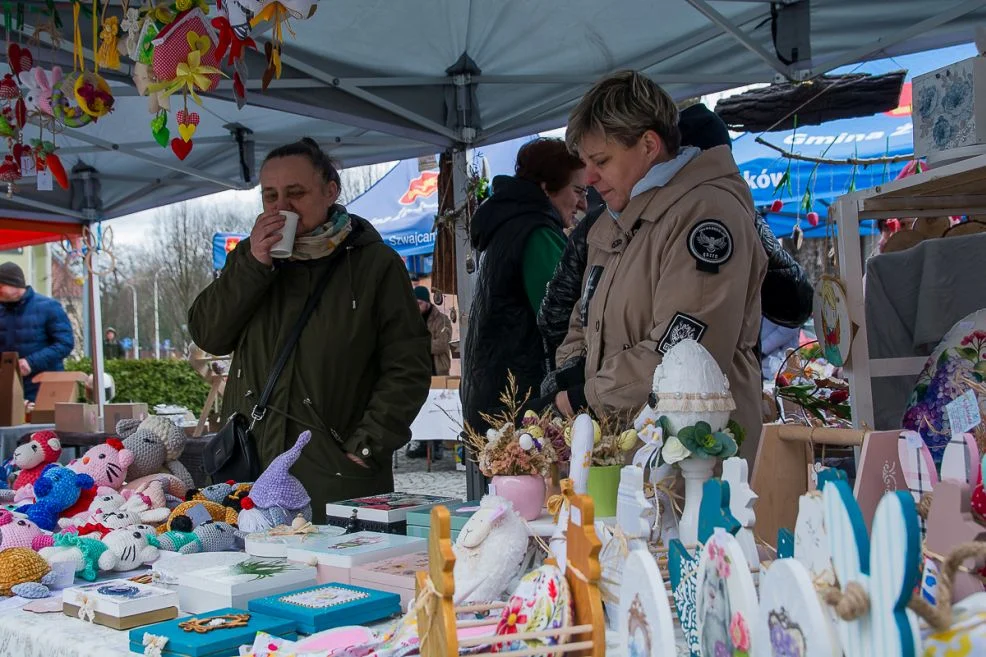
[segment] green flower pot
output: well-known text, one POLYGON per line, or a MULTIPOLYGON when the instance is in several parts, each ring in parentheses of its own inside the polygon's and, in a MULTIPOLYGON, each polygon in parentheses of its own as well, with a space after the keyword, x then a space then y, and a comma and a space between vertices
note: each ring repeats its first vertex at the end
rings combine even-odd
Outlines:
POLYGON ((616 513, 618 491, 622 466, 617 465, 609 466, 591 466, 588 470, 588 483, 587 492, 594 504, 595 518, 615 517, 616 513))

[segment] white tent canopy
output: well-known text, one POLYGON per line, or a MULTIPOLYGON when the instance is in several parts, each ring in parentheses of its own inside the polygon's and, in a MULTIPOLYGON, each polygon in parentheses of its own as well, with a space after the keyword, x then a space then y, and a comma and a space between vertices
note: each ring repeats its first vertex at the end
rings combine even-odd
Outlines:
MULTIPOLYGON (((641 69, 680 99, 753 82, 769 82, 780 76, 801 79, 853 62, 972 41, 975 27, 986 19, 986 0, 894 0, 777 0, 619 0, 611 3, 583 0, 321 0, 312 19, 291 22, 296 38, 286 37, 282 77, 261 93, 259 78, 265 64, 258 52, 249 55, 248 107, 236 109, 229 80, 204 99, 200 122, 192 152, 183 163, 151 138, 146 100, 136 95, 128 70, 108 74, 118 99, 115 111, 92 126, 60 133, 56 139, 66 171, 80 163, 92 169, 72 177, 99 180, 98 191, 78 185, 74 192, 35 192, 32 179, 23 180, 11 198, 0 198, 4 216, 82 221, 110 218, 213 192, 256 185, 256 167, 268 149, 306 134, 315 138, 345 166, 412 157, 450 148, 491 143, 562 125, 571 106, 599 76, 620 68, 641 69), (244 171, 234 133, 237 125, 245 130, 244 171), (790 66, 777 57, 793 60, 795 47, 801 59, 790 66)), ((58 49, 34 47, 36 63, 47 67, 54 60, 71 70, 71 5, 58 2, 66 32, 58 49)), ((28 26, 11 38, 26 41, 34 30, 28 26)), ((92 52, 90 30, 82 29, 90 61, 92 52)), ((180 96, 173 97, 173 111, 181 106, 180 96)), ((255 33, 261 51, 265 35, 255 33)))

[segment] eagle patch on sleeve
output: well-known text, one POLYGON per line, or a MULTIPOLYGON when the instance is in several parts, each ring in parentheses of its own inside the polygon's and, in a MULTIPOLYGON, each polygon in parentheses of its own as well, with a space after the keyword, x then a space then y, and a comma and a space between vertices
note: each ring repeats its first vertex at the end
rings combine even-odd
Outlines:
POLYGON ((728 262, 733 253, 733 243, 731 235, 728 229, 721 221, 714 219, 706 219, 695 225, 689 233, 687 241, 687 247, 689 252, 696 261, 697 270, 718 274, 720 266, 728 262))
POLYGON ((682 340, 692 340, 699 342, 707 329, 707 324, 685 313, 676 312, 658 345, 657 350, 662 354, 666 355, 669 350, 682 340))

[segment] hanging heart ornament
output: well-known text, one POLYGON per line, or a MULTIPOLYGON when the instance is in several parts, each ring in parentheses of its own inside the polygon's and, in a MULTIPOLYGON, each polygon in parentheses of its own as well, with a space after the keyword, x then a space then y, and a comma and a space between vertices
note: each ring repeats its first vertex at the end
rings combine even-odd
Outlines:
POLYGON ((187 142, 191 140, 195 132, 200 121, 200 117, 198 113, 194 112, 189 112, 185 109, 177 111, 176 116, 178 127, 178 131, 183 140, 187 142))
POLYGON ((171 140, 171 148, 174 153, 180 160, 184 160, 192 150, 194 144, 190 141, 184 141, 183 139, 175 138, 171 140))
POLYGON ((151 128, 152 134, 155 140, 162 148, 167 147, 170 139, 170 132, 167 126, 167 112, 161 111, 151 120, 151 128))

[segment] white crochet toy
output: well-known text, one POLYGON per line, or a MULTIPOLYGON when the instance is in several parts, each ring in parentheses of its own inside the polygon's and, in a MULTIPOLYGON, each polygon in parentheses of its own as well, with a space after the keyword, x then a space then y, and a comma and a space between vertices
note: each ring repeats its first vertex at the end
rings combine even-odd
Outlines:
POLYGON ((101 571, 119 571, 124 572, 133 570, 143 565, 152 563, 158 559, 160 550, 148 543, 148 535, 135 529, 118 529, 107 534, 102 540, 108 549, 100 555, 98 564, 101 571))
POLYGON ((157 479, 146 483, 134 490, 129 496, 125 503, 121 506, 120 511, 133 513, 138 516, 141 523, 157 525, 165 522, 170 514, 166 501, 166 497, 163 483, 157 479))
POLYGON ((474 602, 487 602, 497 600, 517 576, 527 552, 529 535, 526 523, 514 510, 511 502, 501 497, 487 495, 480 501, 480 508, 463 527, 453 547, 456 559, 454 569, 455 593, 455 603, 474 602))
POLYGON ((89 523, 98 523, 97 517, 107 513, 111 513, 120 509, 126 501, 123 495, 111 487, 101 486, 97 491, 97 495, 90 504, 88 511, 69 518, 61 518, 58 522, 59 528, 64 529, 80 526, 89 523))

